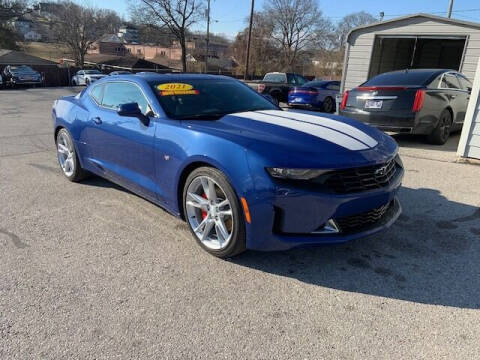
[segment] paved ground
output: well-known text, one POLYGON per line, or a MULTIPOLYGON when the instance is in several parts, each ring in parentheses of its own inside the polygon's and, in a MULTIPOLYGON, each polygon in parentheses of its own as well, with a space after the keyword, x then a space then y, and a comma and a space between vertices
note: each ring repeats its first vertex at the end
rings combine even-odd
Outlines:
POLYGON ((479 359, 480 320, 480 166, 457 164, 444 159, 427 160, 428 154, 436 151, 402 138, 406 176, 401 194, 405 214, 389 232, 345 245, 276 253, 248 252, 230 261, 219 260, 205 253, 196 245, 184 224, 150 203, 96 177, 80 185, 67 182, 58 169, 52 141, 50 111, 52 99, 71 92, 67 89, 0 91, 0 359, 190 359, 273 359, 406 358, 425 359, 479 359))

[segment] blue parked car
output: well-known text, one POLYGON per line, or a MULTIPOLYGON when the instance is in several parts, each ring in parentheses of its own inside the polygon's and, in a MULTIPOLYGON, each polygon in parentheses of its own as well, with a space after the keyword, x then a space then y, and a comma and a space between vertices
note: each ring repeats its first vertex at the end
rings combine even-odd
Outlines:
POLYGON ((288 105, 291 107, 298 107, 322 110, 327 113, 332 113, 336 111, 335 98, 340 92, 340 81, 318 81, 314 80, 306 83, 300 87, 296 87, 291 90, 288 95, 288 105))
POLYGON ((201 247, 217 257, 230 257, 247 249, 266 250, 280 250, 306 245, 343 242, 375 233, 388 227, 396 220, 401 211, 397 196, 404 172, 395 141, 380 131, 351 119, 331 115, 327 117, 284 111, 239 81, 227 77, 203 75, 157 75, 145 74, 105 77, 92 84, 76 96, 68 96, 55 101, 52 112, 58 160, 64 175, 71 181, 79 181, 90 173, 106 178, 159 205, 174 215, 184 218, 201 247))

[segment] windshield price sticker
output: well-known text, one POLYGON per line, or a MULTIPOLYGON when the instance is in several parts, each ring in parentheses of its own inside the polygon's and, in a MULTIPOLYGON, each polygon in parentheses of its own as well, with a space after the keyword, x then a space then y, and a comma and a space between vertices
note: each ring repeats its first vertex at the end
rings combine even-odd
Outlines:
POLYGON ((198 95, 199 91, 195 89, 193 89, 193 86, 189 84, 181 83, 164 83, 166 84, 161 84, 157 86, 157 89, 161 91, 159 92, 161 96, 186 95, 198 95))

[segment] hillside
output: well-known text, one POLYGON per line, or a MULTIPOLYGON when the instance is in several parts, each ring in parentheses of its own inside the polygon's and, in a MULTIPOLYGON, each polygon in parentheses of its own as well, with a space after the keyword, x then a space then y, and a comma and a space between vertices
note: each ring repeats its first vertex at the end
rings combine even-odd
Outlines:
POLYGON ((70 52, 64 45, 55 43, 31 42, 19 42, 18 45, 22 51, 28 54, 42 58, 57 62, 62 58, 73 58, 70 52))

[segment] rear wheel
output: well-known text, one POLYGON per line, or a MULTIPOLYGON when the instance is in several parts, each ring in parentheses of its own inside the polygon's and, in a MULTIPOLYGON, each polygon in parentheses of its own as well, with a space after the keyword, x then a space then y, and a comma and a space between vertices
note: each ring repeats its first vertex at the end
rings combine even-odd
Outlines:
POLYGON ((73 182, 78 182, 85 178, 87 174, 81 167, 74 147, 72 138, 67 130, 63 128, 58 132, 56 140, 57 151, 57 155, 58 161, 63 173, 67 179, 73 182))
POLYGON ((432 132, 432 133, 428 135, 427 139, 430 143, 438 145, 442 145, 446 143, 449 137, 451 129, 452 123, 452 116, 449 110, 445 109, 441 114, 436 128, 432 132))
POLYGON ((323 108, 324 112, 329 113, 333 113, 335 110, 335 103, 331 97, 326 97, 323 102, 323 108))
POLYGON ((188 177, 185 184, 183 194, 183 204, 185 217, 191 231, 202 248, 213 255, 222 258, 230 257, 245 251, 245 226, 241 209, 236 194, 223 173, 216 169, 207 167, 202 167, 193 171, 188 177))
POLYGON ((273 100, 275 105, 279 106, 280 102, 280 97, 281 97, 280 93, 276 92, 273 92, 271 95, 271 96, 273 100))

